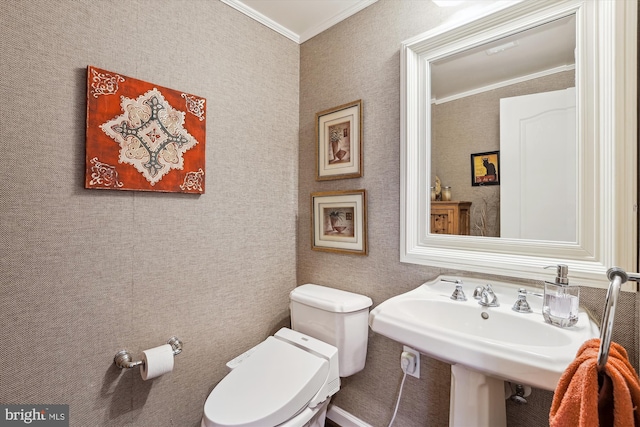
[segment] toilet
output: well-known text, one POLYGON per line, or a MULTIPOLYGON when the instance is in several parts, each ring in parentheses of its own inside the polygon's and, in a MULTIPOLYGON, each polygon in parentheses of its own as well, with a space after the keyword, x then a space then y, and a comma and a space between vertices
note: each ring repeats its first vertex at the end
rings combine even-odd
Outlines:
POLYGON ((362 370, 365 364, 368 335, 368 314, 372 301, 369 297, 313 284, 305 284, 294 289, 290 294, 291 329, 284 328, 226 364, 231 370, 216 386, 206 399, 201 427, 323 427, 330 398, 340 389, 340 377, 346 377, 362 370))

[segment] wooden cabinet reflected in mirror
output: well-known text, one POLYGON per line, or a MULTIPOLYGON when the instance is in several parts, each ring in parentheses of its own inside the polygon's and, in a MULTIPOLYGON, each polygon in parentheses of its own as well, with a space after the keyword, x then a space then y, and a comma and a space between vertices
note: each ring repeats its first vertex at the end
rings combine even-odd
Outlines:
POLYGON ((431 201, 430 229, 431 233, 438 234, 470 235, 470 210, 471 202, 461 201, 431 201))

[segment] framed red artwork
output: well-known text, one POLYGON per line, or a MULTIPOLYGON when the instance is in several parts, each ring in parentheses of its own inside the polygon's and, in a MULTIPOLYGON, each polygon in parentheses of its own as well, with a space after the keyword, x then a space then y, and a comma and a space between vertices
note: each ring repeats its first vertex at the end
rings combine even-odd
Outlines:
POLYGON ((89 66, 87 72, 86 170, 85 177, 85 188, 171 192, 203 194, 205 190, 205 132, 206 116, 205 99, 183 92, 166 88, 109 71, 89 66))

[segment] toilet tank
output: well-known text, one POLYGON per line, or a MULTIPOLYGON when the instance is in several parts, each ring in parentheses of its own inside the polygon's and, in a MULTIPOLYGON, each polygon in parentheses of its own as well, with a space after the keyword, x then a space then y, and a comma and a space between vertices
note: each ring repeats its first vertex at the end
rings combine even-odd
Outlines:
POLYGON ((290 294, 291 325, 292 329, 320 340, 336 347, 338 351, 340 377, 345 377, 360 371, 364 368, 366 358, 368 337, 368 320, 369 308, 372 304, 372 300, 367 296, 313 284, 305 284, 294 289, 290 294))

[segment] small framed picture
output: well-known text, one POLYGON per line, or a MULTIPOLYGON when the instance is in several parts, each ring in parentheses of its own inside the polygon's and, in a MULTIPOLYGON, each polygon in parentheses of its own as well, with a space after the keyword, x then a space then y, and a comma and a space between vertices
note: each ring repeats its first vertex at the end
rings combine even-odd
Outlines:
POLYGON ((366 207, 366 190, 358 190, 322 192, 311 193, 311 237, 313 250, 363 255, 367 255, 367 230, 366 207))
POLYGON ((499 185, 500 183, 499 162, 499 151, 494 151, 492 152, 488 152, 471 154, 471 170, 472 186, 499 185))
POLYGON ((363 172, 362 151, 362 100, 357 100, 316 114, 316 140, 317 154, 316 158, 317 170, 316 180, 320 181, 347 178, 354 178, 361 177, 363 172))

